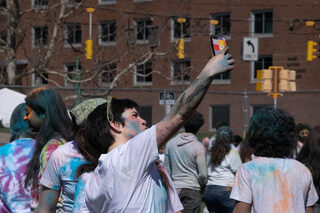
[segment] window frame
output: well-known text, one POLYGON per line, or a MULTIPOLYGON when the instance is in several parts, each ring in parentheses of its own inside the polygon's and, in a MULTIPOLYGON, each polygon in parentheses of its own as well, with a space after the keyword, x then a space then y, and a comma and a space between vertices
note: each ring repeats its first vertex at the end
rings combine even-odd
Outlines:
POLYGON ((153 19, 151 17, 149 18, 144 18, 134 19, 135 34, 136 38, 136 43, 140 44, 144 44, 149 43, 149 35, 150 37, 149 27, 152 26, 153 19), (138 39, 138 31, 139 23, 137 22, 144 22, 142 28, 144 32, 143 33, 143 39, 138 39), (150 22, 150 24, 147 24, 147 22, 150 22))
POLYGON ((229 24, 228 29, 229 27, 227 34, 218 33, 217 35, 216 30, 216 25, 209 25, 210 27, 210 34, 222 36, 229 40, 231 39, 231 13, 229 12, 225 12, 221 13, 211 13, 210 16, 210 20, 217 20, 219 21, 218 25, 220 26, 220 29, 223 29, 223 23, 225 22, 220 20, 222 19, 223 21, 225 16, 229 16, 229 24))
MULTIPOLYGON (((37 74, 33 72, 32 75, 32 86, 48 86, 49 82, 50 81, 45 80, 44 78, 37 74), (38 83, 36 82, 39 77, 41 82, 38 83), (43 81, 47 81, 47 83, 43 83, 43 81)), ((49 80, 49 73, 44 73, 48 76, 46 76, 49 80)))
POLYGON ((117 0, 98 0, 98 4, 101 5, 107 5, 116 4, 117 2, 117 0))
POLYGON ((171 60, 171 64, 170 68, 171 72, 171 76, 172 80, 171 81, 171 85, 189 85, 191 82, 191 59, 189 58, 186 58, 182 59, 175 59, 171 60), (189 75, 189 79, 187 80, 179 80, 177 81, 174 74, 175 74, 175 63, 179 62, 177 63, 185 62, 189 62, 189 73, 186 73, 189 75))
POLYGON ((117 42, 117 25, 115 20, 107 20, 99 22, 99 27, 98 25, 99 29, 98 28, 99 35, 99 45, 104 46, 115 46, 117 42), (114 41, 102 41, 102 29, 103 29, 102 25, 106 25, 108 26, 108 30, 109 32, 107 36, 109 39, 111 34, 112 35, 110 32, 110 28, 114 23, 115 30, 114 41))
POLYGON ((32 7, 38 9, 44 9, 48 8, 48 0, 36 0, 32 0, 32 7), (43 3, 42 4, 36 4, 35 5, 35 1, 38 1, 43 3), (43 4, 44 3, 45 3, 47 4, 43 4))
MULTIPOLYGON (((99 75, 99 84, 100 86, 104 86, 106 87, 110 86, 113 80, 111 81, 105 81, 107 82, 102 81, 103 79, 103 74, 111 72, 115 72, 112 75, 116 76, 117 70, 117 62, 106 62, 102 64, 106 64, 101 67, 101 71, 99 75), (103 69, 107 67, 111 67, 111 69, 103 69)), ((108 73, 108 78, 110 76, 108 73)))
MULTIPOLYGON (((181 38, 179 37, 175 37, 175 25, 177 21, 178 18, 180 18, 180 16, 173 16, 172 18, 171 16, 170 23, 170 32, 171 42, 175 42, 179 40, 181 38)), ((189 17, 191 16, 184 16, 182 17, 187 19, 186 24, 188 20, 189 22, 189 31, 187 28, 187 34, 186 32, 187 37, 183 37, 185 42, 190 42, 191 40, 191 20, 193 20, 189 17)))
MULTIPOLYGON (((76 62, 71 62, 64 64, 64 66, 65 74, 68 75, 69 79, 70 77, 69 71, 70 72, 76 71, 76 62), (70 71, 68 70, 68 66, 73 66, 74 68, 74 70, 70 71)), ((70 84, 65 78, 64 81, 64 86, 69 87, 70 87, 71 84, 72 86, 73 89, 75 84, 70 82, 70 84)), ((80 74, 81 72, 81 68, 82 70, 81 64, 79 61, 79 65, 78 63, 80 74)), ((73 79, 72 75, 71 78, 72 79, 73 79)))
MULTIPOLYGON (((251 83, 256 83, 257 81, 258 80, 254 77, 256 74, 255 64, 259 62, 260 59, 263 59, 262 64, 262 68, 260 69, 266 69, 269 67, 265 67, 265 60, 264 62, 265 58, 266 58, 270 57, 271 59, 271 65, 269 66, 272 66, 273 62, 273 56, 271 55, 259 55, 258 57, 258 61, 251 61, 251 75, 250 80, 251 78, 251 83)), ((258 68, 257 70, 259 70, 258 68)))
POLYGON ((251 12, 251 17, 250 32, 256 37, 273 37, 274 27, 273 19, 274 15, 273 10, 271 9, 267 9, 263 10, 256 10, 251 12), (265 30, 266 21, 265 18, 265 14, 271 12, 272 14, 272 23, 271 21, 272 27, 272 32, 270 33, 266 33, 265 30), (256 15, 258 14, 262 14, 263 18, 262 23, 262 32, 256 33, 255 25, 256 21, 256 15))
MULTIPOLYGON (((228 110, 228 120, 226 122, 230 125, 230 119, 231 119, 230 115, 230 111, 231 105, 229 104, 213 104, 209 105, 209 115, 210 117, 209 121, 210 119, 209 127, 209 131, 216 131, 217 129, 213 127, 213 107, 221 108, 226 107, 228 110)), ((224 121, 226 120, 222 120, 217 122, 218 123, 222 121, 224 121)))
POLYGON ((143 64, 136 65, 134 68, 134 86, 152 86, 153 82, 152 74, 153 68, 153 64, 151 59, 150 59, 143 64), (150 76, 146 77, 139 76, 136 74, 139 72, 138 67, 139 66, 143 66, 143 70, 144 74, 142 75, 145 75, 151 72, 151 81, 146 81, 146 79, 150 76), (147 64, 150 63, 150 72, 147 72, 148 67, 145 67, 149 65, 147 64), (138 78, 140 77, 144 79, 144 81, 138 81, 138 78))
POLYGON ((81 47, 82 45, 82 30, 81 23, 75 22, 68 22, 64 24, 64 46, 67 47, 72 47, 70 46, 77 47, 81 47), (81 31, 79 32, 78 32, 80 36, 80 41, 75 43, 74 42, 69 42, 69 27, 72 27, 73 40, 76 40, 77 36, 77 31, 81 31), (78 27, 80 28, 78 29, 74 29, 78 27))
POLYGON ((49 29, 47 25, 43 26, 33 26, 32 29, 32 47, 34 48, 47 47, 49 42, 49 29), (40 29, 41 31, 41 35, 39 40, 40 40, 39 44, 36 44, 36 31, 35 33, 36 28, 40 29), (47 38, 46 44, 43 44, 43 33, 44 35, 43 30, 45 28, 47 28, 47 36, 46 40, 47 38))

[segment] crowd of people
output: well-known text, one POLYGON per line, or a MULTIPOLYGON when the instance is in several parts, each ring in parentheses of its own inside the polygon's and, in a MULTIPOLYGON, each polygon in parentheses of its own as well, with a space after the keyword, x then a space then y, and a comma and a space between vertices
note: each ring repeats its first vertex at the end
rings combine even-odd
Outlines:
POLYGON ((81 103, 68 112, 64 102, 57 91, 46 87, 35 89, 28 94, 24 103, 17 106, 12 115, 10 126, 12 135, 10 143, 0 147, 0 212, 126 212, 130 213, 163 212, 173 213, 178 212, 201 212, 203 201, 209 213, 275 212, 308 212, 318 211, 318 196, 320 184, 320 126, 312 128, 305 124, 296 125, 292 116, 280 109, 263 109, 253 115, 244 139, 238 135, 234 135, 227 123, 219 123, 216 133, 211 139, 205 138, 201 143, 196 135, 204 122, 202 114, 196 111, 207 91, 215 75, 232 69, 234 62, 226 47, 220 54, 211 58, 192 84, 179 96, 171 110, 165 118, 150 128, 146 127, 146 122, 138 113, 139 105, 131 99, 101 98, 89 99, 81 103), (178 132, 183 126, 184 132, 178 132))

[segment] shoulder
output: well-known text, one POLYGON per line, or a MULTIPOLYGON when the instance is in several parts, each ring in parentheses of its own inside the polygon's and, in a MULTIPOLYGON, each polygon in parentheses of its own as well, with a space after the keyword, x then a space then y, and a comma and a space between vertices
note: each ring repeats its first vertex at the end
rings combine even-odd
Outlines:
POLYGON ((288 161, 292 166, 290 167, 298 169, 296 170, 298 171, 308 175, 311 176, 311 173, 309 169, 302 163, 294 159, 287 159, 288 161))

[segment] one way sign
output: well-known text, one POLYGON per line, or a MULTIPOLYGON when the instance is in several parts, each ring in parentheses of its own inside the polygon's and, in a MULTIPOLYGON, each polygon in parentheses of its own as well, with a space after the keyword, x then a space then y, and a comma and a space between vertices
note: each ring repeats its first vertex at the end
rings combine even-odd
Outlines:
POLYGON ((244 37, 243 40, 243 48, 242 57, 244 61, 257 61, 258 59, 258 38, 244 37))

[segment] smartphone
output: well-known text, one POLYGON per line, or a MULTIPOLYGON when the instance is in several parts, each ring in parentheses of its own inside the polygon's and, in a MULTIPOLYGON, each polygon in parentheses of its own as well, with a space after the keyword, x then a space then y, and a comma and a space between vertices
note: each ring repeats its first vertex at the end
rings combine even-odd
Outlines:
POLYGON ((221 36, 217 36, 211 35, 210 38, 213 54, 214 56, 218 54, 222 49, 226 47, 226 40, 225 38, 221 36))

